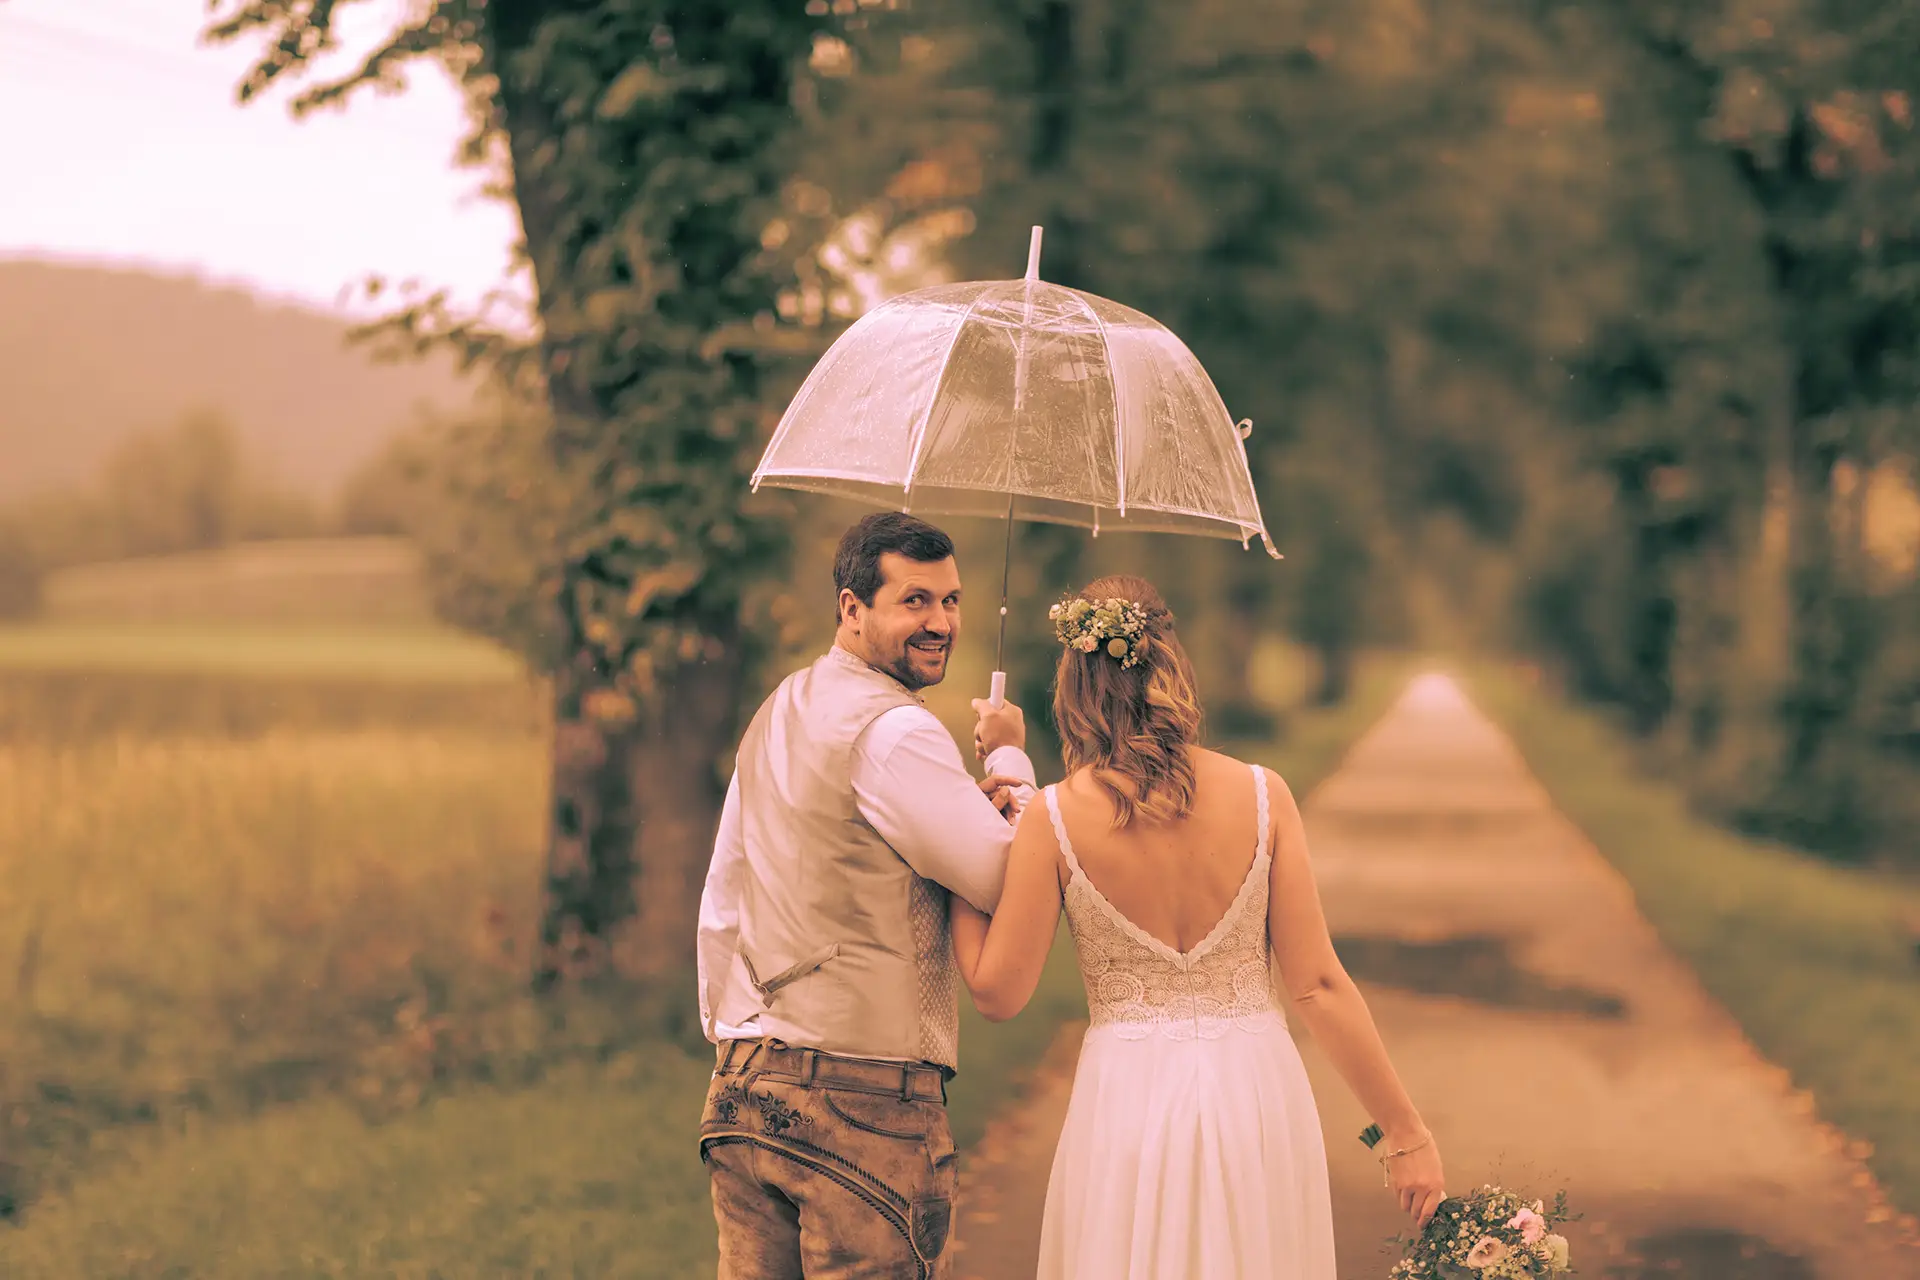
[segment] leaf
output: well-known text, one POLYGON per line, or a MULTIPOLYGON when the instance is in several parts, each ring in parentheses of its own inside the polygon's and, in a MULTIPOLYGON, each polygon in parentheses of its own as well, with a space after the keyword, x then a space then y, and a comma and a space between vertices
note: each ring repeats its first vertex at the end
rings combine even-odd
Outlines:
POLYGON ((601 97, 596 114, 600 120, 609 122, 621 119, 629 114, 644 101, 656 101, 670 95, 671 87, 659 73, 650 59, 633 63, 611 83, 601 97))
POLYGON ((689 591, 701 581, 702 569, 700 565, 689 562, 669 566, 638 576, 624 604, 627 617, 640 618, 653 602, 664 597, 679 597, 689 591))

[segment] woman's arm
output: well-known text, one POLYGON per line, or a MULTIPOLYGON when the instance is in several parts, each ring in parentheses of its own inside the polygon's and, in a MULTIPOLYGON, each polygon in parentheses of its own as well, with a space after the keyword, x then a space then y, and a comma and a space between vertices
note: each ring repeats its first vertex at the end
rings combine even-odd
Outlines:
POLYGON ((1394 1069, 1364 999, 1334 951, 1312 872, 1304 828, 1295 799, 1283 780, 1269 770, 1267 777, 1272 800, 1272 863, 1269 926, 1287 993, 1319 1046, 1364 1107, 1385 1132, 1381 1154, 1417 1146, 1421 1149, 1388 1161, 1388 1173, 1402 1207, 1423 1227, 1443 1197, 1443 1171, 1437 1147, 1394 1069))
POLYGON ((990 1021, 1004 1021, 1021 1011, 1033 996, 1057 931, 1062 899, 1058 871, 1058 847, 1043 803, 1036 802, 1024 813, 1011 845, 1005 883, 996 912, 988 918, 956 894, 949 897, 955 959, 976 1007, 990 1021))

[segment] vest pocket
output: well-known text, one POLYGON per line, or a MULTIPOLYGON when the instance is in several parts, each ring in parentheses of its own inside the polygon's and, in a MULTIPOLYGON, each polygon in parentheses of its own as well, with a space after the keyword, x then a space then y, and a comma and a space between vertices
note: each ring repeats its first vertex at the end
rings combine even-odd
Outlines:
POLYGON ((750 982, 761 997, 763 1005, 770 1004, 772 998, 779 990, 816 970, 840 953, 840 943, 834 942, 774 975, 763 983, 760 979, 751 959, 743 951, 741 957, 745 965, 750 982))

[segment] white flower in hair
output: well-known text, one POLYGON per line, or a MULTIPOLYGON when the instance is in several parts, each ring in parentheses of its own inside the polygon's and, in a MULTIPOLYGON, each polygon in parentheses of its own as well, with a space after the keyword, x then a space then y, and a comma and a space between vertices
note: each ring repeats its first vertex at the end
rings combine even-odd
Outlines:
POLYGON ((1141 644, 1149 622, 1147 611, 1135 602, 1119 598, 1107 598, 1096 601, 1074 596, 1052 606, 1049 611, 1057 638, 1063 645, 1088 654, 1103 649, 1124 668, 1131 668, 1140 662, 1141 644))

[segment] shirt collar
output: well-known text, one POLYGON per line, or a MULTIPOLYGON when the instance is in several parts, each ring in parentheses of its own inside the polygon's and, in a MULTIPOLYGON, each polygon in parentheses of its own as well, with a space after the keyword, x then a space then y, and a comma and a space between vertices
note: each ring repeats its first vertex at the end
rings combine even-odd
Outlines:
POLYGON ((921 693, 908 688, 891 673, 876 667, 836 643, 831 645, 826 656, 828 660, 853 671, 877 674, 900 688, 918 702, 925 703, 921 693))

